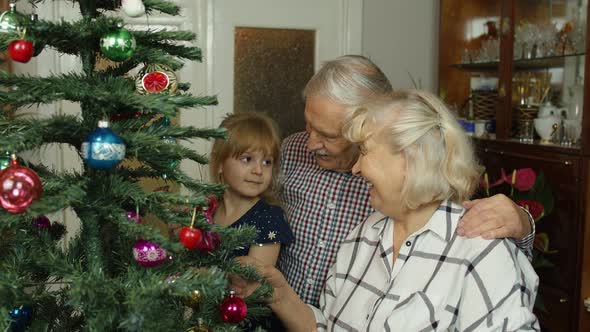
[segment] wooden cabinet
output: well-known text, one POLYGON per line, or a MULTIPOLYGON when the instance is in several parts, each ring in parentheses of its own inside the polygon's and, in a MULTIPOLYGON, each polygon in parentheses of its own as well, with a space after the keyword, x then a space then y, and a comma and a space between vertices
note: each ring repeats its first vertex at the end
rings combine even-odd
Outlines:
POLYGON ((588 1, 568 0, 557 1, 537 0, 516 0, 480 1, 440 0, 439 67, 440 93, 446 97, 446 101, 457 108, 460 116, 467 116, 467 100, 471 97, 473 108, 481 86, 492 92, 491 112, 486 113, 474 108, 474 115, 488 114, 488 120, 495 120, 495 134, 474 138, 480 158, 491 178, 498 178, 501 167, 508 171, 529 167, 544 173, 553 194, 555 205, 553 213, 541 220, 537 226, 537 233, 548 233, 551 249, 558 251, 549 257, 554 267, 537 270, 541 281, 539 292, 547 311, 536 311, 544 331, 590 331, 590 314, 584 306, 584 299, 590 298, 590 213, 587 208, 590 197, 590 90, 589 61, 585 55, 590 47, 588 26, 585 22, 589 16, 588 1), (565 132, 562 120, 548 141, 541 141, 537 131, 530 127, 527 137, 526 125, 533 126, 540 107, 539 102, 547 87, 551 87, 545 98, 563 110, 554 112, 556 116, 571 120, 578 104, 581 116, 577 118, 582 132, 574 143, 571 132, 565 132), (557 37, 554 44, 546 44, 552 34, 557 37))

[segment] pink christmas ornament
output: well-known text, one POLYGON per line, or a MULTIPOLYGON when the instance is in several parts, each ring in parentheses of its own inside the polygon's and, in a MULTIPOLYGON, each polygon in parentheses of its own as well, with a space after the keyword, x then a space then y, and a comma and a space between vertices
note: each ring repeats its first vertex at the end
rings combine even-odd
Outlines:
POLYGON ((153 267, 157 266, 161 264, 167 259, 167 255, 166 250, 162 248, 158 245, 149 241, 143 240, 137 240, 133 248, 133 256, 136 262, 140 265, 144 267, 153 267))

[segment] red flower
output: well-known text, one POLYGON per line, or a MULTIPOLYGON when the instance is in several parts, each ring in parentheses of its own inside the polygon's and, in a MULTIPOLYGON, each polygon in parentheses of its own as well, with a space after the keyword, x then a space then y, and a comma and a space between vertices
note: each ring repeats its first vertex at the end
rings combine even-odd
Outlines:
POLYGON ((531 200, 520 200, 515 202, 518 205, 522 207, 527 209, 531 214, 533 218, 535 221, 542 217, 544 213, 544 208, 542 204, 540 202, 531 200))
POLYGON ((536 179, 536 173, 530 168, 524 168, 516 171, 514 187, 520 191, 529 191, 534 186, 536 179))

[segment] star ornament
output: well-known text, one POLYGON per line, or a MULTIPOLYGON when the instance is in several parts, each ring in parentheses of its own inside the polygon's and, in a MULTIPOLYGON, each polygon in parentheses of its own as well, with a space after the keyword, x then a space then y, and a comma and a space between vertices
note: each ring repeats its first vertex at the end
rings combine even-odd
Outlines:
POLYGON ((270 231, 267 236, 269 238, 267 239, 273 240, 275 239, 277 234, 275 233, 277 232, 271 231, 270 231))

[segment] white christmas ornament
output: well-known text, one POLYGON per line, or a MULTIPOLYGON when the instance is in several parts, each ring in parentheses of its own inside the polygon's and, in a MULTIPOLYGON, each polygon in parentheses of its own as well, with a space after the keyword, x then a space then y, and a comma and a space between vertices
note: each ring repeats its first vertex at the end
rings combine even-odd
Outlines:
POLYGON ((141 16, 145 14, 145 7, 142 1, 140 0, 122 0, 122 8, 126 15, 130 16, 131 17, 137 17, 141 16))

